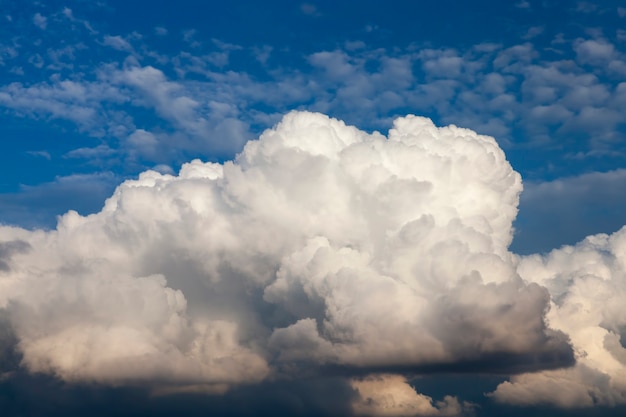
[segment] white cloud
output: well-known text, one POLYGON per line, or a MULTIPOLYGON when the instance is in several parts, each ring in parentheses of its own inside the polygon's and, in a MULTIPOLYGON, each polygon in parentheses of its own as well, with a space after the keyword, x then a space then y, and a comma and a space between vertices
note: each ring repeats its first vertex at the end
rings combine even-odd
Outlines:
POLYGON ((27 153, 32 156, 40 158, 43 158, 47 160, 51 160, 51 156, 49 152, 45 151, 28 151, 27 153))
POLYGON ((504 72, 511 72, 515 73, 520 71, 534 59, 538 57, 538 54, 531 43, 523 43, 525 44, 516 45, 503 50, 499 51, 497 57, 494 59, 493 64, 495 68, 504 72))
POLYGON ((311 16, 321 16, 321 13, 320 13, 315 5, 310 3, 301 3, 300 5, 300 9, 303 14, 311 16))
POLYGON ((40 28, 40 29, 45 30, 47 26, 47 18, 39 13, 36 13, 33 17, 33 23, 40 28))
POLYGON ((133 52, 133 48, 131 44, 126 40, 120 36, 114 36, 106 35, 103 39, 103 44, 107 46, 111 47, 117 50, 128 52, 133 52))
POLYGON ((554 125, 561 124, 572 117, 574 114, 561 105, 543 105, 534 107, 530 112, 530 116, 538 122, 545 126, 550 124, 554 125))
POLYGON ((528 39, 532 39, 540 35, 544 32, 545 28, 546 27, 540 26, 534 26, 529 28, 527 32, 527 33, 521 38, 526 40, 528 39))
POLYGON ((615 49, 613 45, 604 40, 583 40, 579 39, 575 44, 574 48, 577 55, 577 59, 584 64, 600 65, 604 64, 611 59, 615 52, 615 49))
POLYGON ((349 62, 350 58, 348 55, 340 51, 329 52, 326 51, 322 52, 318 52, 313 54, 309 57, 309 61, 313 66, 324 70, 332 82, 333 81, 337 81, 346 80, 346 78, 352 76, 356 70, 355 66, 349 62))
POLYGON ((18 54, 19 45, 8 45, 0 43, 0 65, 6 65, 8 60, 12 60, 17 57, 18 57, 19 53, 18 54))
POLYGON ((586 13, 593 13, 597 11, 598 10, 598 6, 597 4, 586 1, 578 1, 576 5, 575 11, 577 12, 586 13))
MULTIPOLYGON (((314 370, 330 366, 376 369, 447 365, 508 357, 524 369, 563 364, 540 362, 551 355, 568 357, 569 348, 563 335, 546 328, 543 316, 549 301, 547 290, 519 279, 513 257, 508 251, 521 183, 493 138, 455 127, 436 128, 428 119, 411 116, 397 120, 387 139, 378 133, 369 134, 319 114, 290 112, 279 125, 248 144, 235 161, 219 164, 194 162, 184 165, 177 177, 150 171, 119 186, 101 212, 83 218, 72 211, 60 218, 57 230, 47 232, 0 227, 0 241, 24 241, 31 249, 3 259, 7 271, 0 278, 0 305, 8 311, 25 367, 34 372, 50 373, 67 380, 116 384, 189 385, 218 390, 231 385, 259 381, 273 373, 290 374, 293 367, 314 370)), ((459 404, 449 399, 446 404, 433 406, 441 414, 459 404)), ((408 403, 415 404, 424 398, 416 394, 408 403)), ((145 131, 137 140, 151 142, 145 131)))
MULTIPOLYGON (((5 85, 0 92, 7 94, 0 104, 25 115, 72 120, 81 130, 107 139, 109 148, 113 148, 138 128, 154 134, 160 144, 150 155, 153 163, 180 163, 184 153, 214 152, 231 157, 252 135, 251 131, 261 131, 280 114, 294 108, 326 112, 371 129, 381 129, 388 125, 395 114, 409 108, 418 113, 431 115, 444 123, 455 123, 495 136, 504 144, 518 141, 548 144, 567 143, 575 131, 578 148, 587 153, 607 142, 622 138, 618 117, 625 109, 615 85, 604 76, 616 78, 626 71, 626 60, 615 45, 600 37, 562 43, 560 53, 576 53, 577 60, 546 60, 545 54, 528 43, 506 47, 494 44, 479 44, 464 50, 427 48, 417 45, 391 50, 365 48, 355 44, 341 49, 311 53, 298 65, 282 67, 268 57, 285 53, 264 48, 246 48, 216 39, 195 52, 184 51, 173 57, 151 51, 138 33, 94 38, 94 42, 129 51, 135 48, 132 59, 123 64, 102 64, 92 75, 76 72, 76 61, 86 46, 78 44, 29 56, 33 65, 45 71, 73 73, 66 78, 57 74, 54 80, 31 85, 19 85, 20 91, 12 92, 16 85, 5 85), (62 83, 117 92, 119 99, 104 96, 81 104, 66 95, 62 83), (229 55, 235 52, 242 57, 247 55, 261 63, 262 75, 232 70, 229 55), (136 106, 154 110, 154 115, 135 119, 136 106), (230 108, 229 113, 215 112, 211 102, 230 108)), ((187 31, 185 37, 192 43, 195 32, 187 31)))
MULTIPOLYGON (((261 48, 252 53, 266 72, 261 75, 232 71, 229 52, 251 52, 218 40, 208 44, 218 49, 180 53, 175 59, 149 51, 134 39, 136 57, 124 64, 103 65, 94 73, 83 73, 76 61, 77 45, 31 53, 25 71, 72 73, 69 79, 60 74, 42 83, 4 85, 0 90, 0 104, 16 113, 44 119, 70 120, 82 130, 103 138, 98 147, 79 147, 66 157, 145 159, 163 175, 145 174, 137 183, 125 183, 111 200, 111 209, 84 219, 71 214, 61 223, 68 228, 38 235, 4 227, 0 236, 31 241, 32 252, 15 252, 1 259, 9 273, 2 283, 27 280, 31 271, 17 271, 33 259, 34 276, 50 281, 45 288, 69 306, 67 311, 43 316, 54 309, 24 283, 22 306, 13 311, 33 366, 68 379, 129 382, 154 379, 165 383, 210 384, 212 388, 259 379, 303 358, 324 366, 387 366, 382 359, 392 357, 398 365, 470 360, 501 350, 509 354, 542 351, 552 332, 544 328, 542 310, 550 303, 563 324, 554 327, 575 336, 577 346, 586 346, 567 310, 575 299, 595 310, 600 297, 581 300, 568 293, 562 306, 558 294, 527 283, 535 280, 533 272, 517 279, 515 262, 507 252, 520 184, 504 183, 511 172, 494 144, 476 146, 476 134, 458 130, 438 130, 424 122, 400 122, 422 131, 409 147, 405 138, 384 142, 379 136, 349 132, 333 122, 312 118, 306 128, 288 118, 278 131, 270 131, 237 160, 216 166, 194 162, 186 166, 178 178, 171 175, 168 164, 185 152, 239 151, 253 124, 257 130, 268 126, 289 108, 319 109, 368 126, 367 129, 383 127, 391 115, 406 108, 495 135, 504 143, 512 132, 565 148, 576 143, 577 158, 605 151, 609 142, 624 139, 619 131, 626 107, 625 83, 617 84, 626 72, 621 45, 598 36, 554 43, 561 58, 555 62, 529 43, 518 45, 481 44, 466 50, 406 48, 371 50, 362 41, 346 44, 345 50, 317 51, 306 58, 305 66, 276 67, 284 51, 261 48), (129 355, 146 354, 146 362, 128 366, 116 342, 124 338, 133 341, 129 355), (120 303, 119 318, 89 294, 97 288, 109 303, 120 303), (77 346, 78 371, 67 352, 47 348, 55 343, 77 346), (118 286, 144 301, 144 307, 124 305, 118 286), (298 129, 308 129, 338 140, 316 142, 298 129), (229 362, 225 352, 232 348, 234 361, 210 373, 206 364, 229 362), (216 342, 215 357, 200 351, 216 342), (148 109, 137 119, 129 106, 148 109), (308 182, 306 176, 316 172, 321 185, 308 182), (351 135, 362 139, 347 144, 340 141, 351 135), (79 274, 87 283, 83 287, 73 282, 79 274), (458 259, 458 269, 441 260, 458 259), (102 343, 104 355, 89 343, 102 343), (383 299, 393 300, 393 308, 384 307, 383 299), (138 318, 125 329, 127 316, 138 318), (108 256, 123 262, 109 266, 108 256), (272 320, 258 306, 272 310, 272 320), (424 351, 410 349, 418 341, 424 351), (453 135, 456 146, 445 146, 453 135), (304 143, 289 142, 289 134, 304 143)), ((604 321, 588 326, 595 359, 579 363, 576 368, 521 375, 500 386, 494 395, 505 402, 516 396, 518 404, 552 402, 559 406, 619 402, 623 395, 621 373, 607 372, 597 367, 610 356, 621 364, 624 354, 604 321), (550 380, 571 388, 572 395, 549 391, 550 380)), ((580 226, 603 224, 603 216, 585 212, 599 201, 621 201, 622 171, 528 185, 525 199, 580 226), (563 206, 576 205, 580 216, 568 219, 563 206)), ((53 193, 58 199, 74 199, 78 193, 103 195, 111 181, 67 177, 26 191, 15 207, 4 203, 3 209, 25 217, 25 206, 53 193)), ((103 45, 130 51, 129 36, 99 36, 103 45)), ((410 403, 439 408, 427 398, 396 384, 410 403)), ((549 268, 554 281, 578 275, 559 264, 549 268)), ((3 64, 18 57, 19 44, 2 45, 3 64)), ((53 16, 34 15, 31 24, 52 28, 53 16)), ((610 282, 621 295, 620 269, 611 269, 610 282)), ((613 268, 622 255, 593 261, 613 268)), ((589 254, 584 249, 572 249, 572 262, 589 254)), ((185 32, 185 38, 195 49, 197 33, 185 32)), ((73 24, 78 22, 69 8, 62 13, 73 24)), ((588 290, 572 282, 569 292, 588 290)), ((595 252, 613 251, 600 245, 595 252)))
MULTIPOLYGON (((111 71, 106 76, 108 81, 115 85, 134 88, 133 100, 135 105, 153 108, 159 116, 170 122, 179 133, 175 150, 198 149, 210 149, 215 153, 232 153, 240 148, 249 135, 247 124, 235 117, 238 113, 238 108, 230 103, 221 104, 217 101, 201 102, 188 86, 167 79, 162 71, 150 66, 146 67, 133 66, 125 69, 111 71), (185 136, 184 140, 180 141, 181 133, 185 136)), ((164 140, 167 136, 160 135, 164 140)))
POLYGON ((437 78, 456 78, 460 76, 463 64, 463 59, 460 57, 453 54, 445 53, 439 56, 425 58, 423 65, 424 70, 431 76, 437 78))
POLYGON ((127 140, 132 150, 138 151, 143 154, 149 154, 154 152, 155 148, 158 144, 158 141, 153 134, 142 129, 138 129, 129 136, 127 140))
POLYGON ((85 130, 100 128, 98 121, 100 116, 99 107, 103 101, 122 102, 126 100, 119 90, 98 82, 88 83, 54 79, 52 83, 44 83, 27 86, 20 83, 13 83, 0 89, 0 105, 13 109, 19 112, 38 116, 40 115, 63 119, 72 121, 85 130))
POLYGON ((73 13, 71 9, 67 7, 64 7, 63 11, 62 9, 62 13, 67 19, 71 20, 75 20, 74 19, 73 13))
POLYGON ((114 149, 111 148, 106 145, 102 144, 92 148, 78 148, 71 151, 64 155, 64 157, 69 158, 77 158, 95 160, 99 158, 105 157, 113 155, 117 153, 114 149))
POLYGON ((458 416, 471 414, 472 406, 466 403, 462 404, 455 397, 447 396, 444 400, 434 404, 432 398, 418 393, 408 384, 405 378, 399 375, 387 375, 383 374, 352 380, 351 384, 358 394, 354 400, 352 406, 353 410, 356 415, 400 417, 421 416, 458 416))
POLYGON ((605 234, 590 236, 575 246, 566 246, 543 256, 535 255, 521 258, 518 270, 523 278, 540 283, 548 288, 552 297, 551 308, 547 316, 551 327, 562 330, 570 336, 576 355, 576 364, 574 368, 519 375, 500 385, 492 395, 501 402, 524 405, 535 404, 549 404, 569 408, 599 405, 612 406, 626 403, 626 350, 624 346, 626 323, 626 311, 623 307, 623 301, 626 296, 626 227, 609 236, 605 234))

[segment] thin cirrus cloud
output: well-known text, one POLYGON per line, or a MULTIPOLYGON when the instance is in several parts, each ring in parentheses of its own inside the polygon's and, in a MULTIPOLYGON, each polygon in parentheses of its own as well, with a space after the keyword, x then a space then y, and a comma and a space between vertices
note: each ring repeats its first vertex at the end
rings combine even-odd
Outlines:
POLYGON ((437 129, 429 119, 412 116, 397 119, 388 136, 367 133, 317 113, 293 112, 246 147, 236 159, 222 164, 191 161, 175 176, 149 171, 119 186, 100 212, 84 217, 72 211, 59 219, 58 229, 47 232, 2 226, 2 304, 25 369, 76 383, 91 382, 107 385, 151 386, 157 392, 203 391, 219 395, 239 386, 312 375, 342 375, 353 388, 352 413, 370 415, 462 415, 473 406, 452 395, 439 402, 412 390, 406 377, 433 372, 489 372, 511 377, 490 394, 494 401, 526 405, 547 403, 559 407, 623 404, 624 349, 619 341, 626 321, 620 306, 624 275, 624 232, 590 237, 580 244, 540 256, 517 257, 508 251, 522 182, 493 138, 452 126, 437 129), (555 379, 581 393, 570 398, 542 386, 555 379))

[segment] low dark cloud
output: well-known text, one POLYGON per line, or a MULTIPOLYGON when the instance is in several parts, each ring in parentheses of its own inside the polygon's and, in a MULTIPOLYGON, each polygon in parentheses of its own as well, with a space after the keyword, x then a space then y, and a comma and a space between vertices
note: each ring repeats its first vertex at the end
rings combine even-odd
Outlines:
POLYGON ((270 416, 282 415, 304 417, 333 416, 352 416, 351 401, 356 394, 345 380, 337 378, 326 378, 314 380, 299 380, 267 382, 259 385, 238 387, 222 395, 214 396, 201 393, 190 393, 156 396, 148 389, 140 387, 106 387, 94 385, 69 384, 47 376, 33 375, 17 372, 9 380, 0 380, 0 406, 4 415, 11 416, 29 415, 34 417, 81 416, 170 416, 174 415, 235 417, 270 416))

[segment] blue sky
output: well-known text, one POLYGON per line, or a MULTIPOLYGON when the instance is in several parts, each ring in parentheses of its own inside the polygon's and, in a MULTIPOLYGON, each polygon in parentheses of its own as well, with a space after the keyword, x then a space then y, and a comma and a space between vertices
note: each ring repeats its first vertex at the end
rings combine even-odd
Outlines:
MULTIPOLYGON (((12 260, 32 251, 32 270, 48 272, 47 260, 58 257, 49 270, 75 271, 92 268, 88 244, 127 235, 114 228, 122 224, 146 239, 156 232, 141 221, 156 218, 161 226, 172 218, 157 213, 162 203, 165 212, 185 200, 191 208, 197 202, 183 191, 144 196, 155 205, 152 212, 132 198, 134 186, 164 184, 184 166, 180 181, 194 179, 195 168, 208 178, 238 165, 269 169, 255 158, 252 145, 236 163, 230 163, 248 142, 275 126, 292 110, 322 113, 368 133, 388 134, 396 118, 411 114, 429 118, 438 126, 456 125, 493 138, 523 182, 517 217, 507 210, 516 205, 506 190, 520 191, 513 180, 502 193, 503 222, 489 204, 498 198, 486 191, 482 202, 495 242, 489 250, 505 259, 501 270, 515 269, 528 285, 515 294, 509 281, 486 295, 511 301, 499 311, 513 311, 534 324, 519 305, 538 312, 542 332, 551 320, 559 326, 543 334, 553 350, 532 345, 531 353, 503 357, 543 371, 565 365, 582 351, 560 350, 566 338, 578 350, 590 336, 574 325, 578 293, 596 297, 594 306, 623 290, 621 231, 611 237, 600 235, 550 255, 517 258, 498 252, 499 228, 511 217, 515 230, 510 252, 521 255, 544 253, 600 233, 613 234, 626 224, 626 15, 626 4, 620 1, 420 1, 314 1, 82 0, 0 1, 0 273, 19 273, 12 260), (73 209, 83 216, 100 212, 110 196, 110 205, 93 221, 92 236, 69 233, 86 219, 68 214, 59 224, 59 248, 45 245, 37 229, 56 230, 58 217, 73 209), (565 296, 575 274, 605 278, 601 284, 577 287, 565 296), (122 218, 107 224, 111 210, 122 218), (620 282, 611 288, 605 272, 620 282), (202 168, 193 159, 216 163, 202 168)), ((589 401, 600 407, 569 410, 569 399, 512 401, 504 382, 508 377, 523 389, 525 380, 496 354, 485 358, 460 356, 461 366, 450 373, 418 367, 412 386, 440 401, 429 415, 453 415, 453 408, 472 411, 462 400, 481 403, 477 415, 543 415, 545 402, 555 414, 621 415, 625 402, 602 398, 603 385, 578 368, 557 377, 592 387, 589 401), (477 371, 486 361, 506 368, 504 372, 477 371), (502 403, 485 401, 488 390, 502 403)), ((344 415, 328 401, 336 395, 341 406, 357 390, 408 387, 394 376, 346 384, 339 369, 312 381, 303 378, 290 387, 280 377, 262 384, 237 386, 221 398, 196 396, 191 403, 223 411, 223 415, 253 415, 239 404, 244 397, 269 414, 274 404, 295 415, 344 415), (299 408, 289 401, 293 396, 306 403, 299 408)), ((253 297, 249 286, 209 289, 173 279, 172 290, 152 275, 196 275, 207 265, 184 267, 183 262, 204 256, 197 241, 178 243, 176 230, 164 229, 163 248, 142 259, 141 266, 122 262, 94 278, 121 271, 139 279, 138 292, 163 290, 169 303, 180 289, 189 300, 191 318, 204 316, 200 295, 231 297, 238 289, 253 297)), ((147 406, 135 413, 180 409, 180 396, 154 399, 145 387, 100 388, 76 386, 60 389, 54 377, 71 380, 62 370, 42 370, 47 376, 3 373, 2 364, 20 360, 2 358, 12 341, 0 344, 0 405, 21 414, 20 404, 40 391, 61 392, 66 406, 87 389, 87 402, 69 408, 76 414, 114 398, 137 399, 147 406)), ((246 310, 238 318, 259 315, 265 344, 273 330, 275 355, 292 354, 281 330, 308 331, 311 318, 285 301, 287 313, 262 304, 282 293, 268 284, 258 311, 246 310)), ((259 197, 239 212, 220 213, 232 201, 227 198, 211 207, 224 224, 248 218, 250 230, 265 224, 266 206, 254 206, 275 189, 251 176, 246 193, 259 197)), ((619 301, 607 302, 601 327, 606 351, 624 350, 625 321, 619 301)), ((34 332, 22 318, 30 316, 0 296, 0 331, 9 322, 22 346, 34 332)), ((263 257, 239 241, 252 266, 233 271, 221 263, 215 273, 244 277, 251 269, 267 267, 263 257)), ((483 185, 477 176, 482 164, 466 174, 470 186, 501 185, 502 178, 488 171, 483 185)), ((280 257, 281 272, 310 250, 311 242, 280 257)), ((457 303, 462 296, 451 290, 431 306, 435 313, 457 303)), ((302 205, 282 213, 286 226, 294 212, 318 200, 295 193, 302 205)), ((315 190, 299 167, 293 168, 293 177, 315 190)), ((105 263, 121 259, 124 250, 110 250, 105 263)), ((272 372, 286 372, 281 366, 263 356, 272 372)), ((316 123, 344 131, 334 123, 319 117, 316 123)), ((215 195, 229 195, 232 177, 215 195)), ((471 290, 474 276, 455 283, 471 290)), ((531 378, 533 386, 543 387, 540 371, 531 378)), ((473 218, 459 207, 459 219, 472 223, 473 218)), ((300 132, 283 127, 270 131, 266 144, 275 132, 300 132)), ((73 292, 60 284, 59 300, 73 292)), ((611 389, 624 383, 611 373, 611 389)), ((27 410, 44 415, 49 412, 44 406, 27 410)), ((434 245, 443 252, 462 258, 457 252, 434 245)), ((181 219, 181 231, 196 231, 181 219)), ((437 200, 431 210, 450 208, 437 200)), ((452 325, 436 337, 457 332, 452 325)), ((236 295, 232 305, 250 301, 236 295)), ((505 320, 486 333, 511 324, 505 320)), ((449 164, 468 162, 453 156, 449 164)), ((494 314, 488 309, 469 317, 494 314)), ((258 235, 241 233, 254 241, 258 235)), ((455 133, 474 138, 475 133, 455 133)))
POLYGON ((387 131, 394 117, 410 113, 430 117, 439 125, 456 124, 496 138, 530 191, 549 181, 564 181, 570 191, 549 203, 553 207, 542 217, 546 201, 523 193, 515 249, 527 253, 577 241, 590 233, 614 231, 625 222, 621 193, 606 191, 624 185, 624 108, 626 104, 626 55, 625 9, 616 1, 592 2, 434 2, 394 1, 383 7, 378 1, 336 2, 164 2, 18 2, 3 2, 0 91, 3 178, 0 184, 0 218, 6 223, 32 227, 54 227, 57 216, 72 208, 84 214, 98 210, 115 185, 147 168, 177 171, 181 163, 196 157, 206 160, 229 160, 249 140, 278 121, 281 115, 292 109, 320 111, 367 130, 387 131), (591 174, 595 172, 594 193, 586 192, 591 174), (549 236, 538 236, 551 226, 549 236))

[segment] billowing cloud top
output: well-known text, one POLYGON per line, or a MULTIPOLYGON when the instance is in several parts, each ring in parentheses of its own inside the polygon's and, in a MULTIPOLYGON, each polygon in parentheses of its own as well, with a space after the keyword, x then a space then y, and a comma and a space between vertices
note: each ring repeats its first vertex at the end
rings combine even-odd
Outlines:
MULTIPOLYGON (((387 375, 475 368, 506 374, 571 366, 579 344, 591 343, 577 322, 569 321, 578 296, 593 304, 597 300, 583 290, 567 293, 571 281, 565 269, 577 264, 556 252, 548 261, 533 257, 520 260, 508 251, 522 185, 520 176, 511 167, 494 139, 454 126, 438 128, 428 119, 412 116, 397 119, 387 138, 378 133, 369 134, 318 113, 293 112, 255 141, 249 142, 235 160, 219 164, 194 161, 184 165, 177 177, 150 171, 120 185, 100 213, 83 217, 72 211, 60 218, 57 229, 49 232, 0 227, 0 308, 5 310, 25 369, 56 375, 65 380, 114 384, 149 384, 168 389, 200 388, 218 393, 235 385, 318 372, 345 372, 362 398, 379 385, 405 396, 407 387, 403 378, 387 375), (361 379, 366 373, 381 373, 381 378, 361 379)), ((588 355, 600 361, 612 353, 624 373, 624 353, 617 331, 625 323, 615 300, 613 310, 591 314, 585 326, 605 326, 588 355)), ((551 370, 517 376, 492 395, 505 402, 517 388, 529 395, 520 401, 531 403, 538 397, 524 389, 524 378, 575 371, 551 370)), ((448 415, 461 406, 451 399, 436 409, 425 396, 408 397, 406 406, 448 415)), ((612 270, 624 271, 623 261, 604 261, 606 266, 593 269, 596 279, 611 282, 612 270)), ((356 412, 377 413, 377 401, 355 403, 356 412)), ((584 366, 608 372, 591 358, 584 366)), ((592 249, 586 257, 602 257, 600 249, 592 249)))

